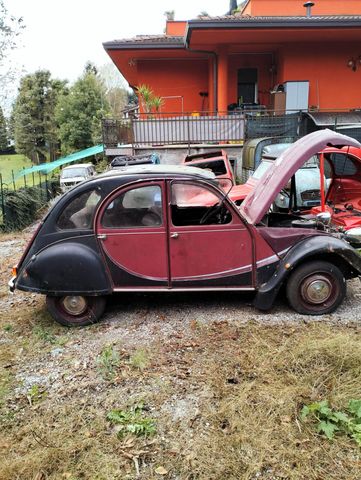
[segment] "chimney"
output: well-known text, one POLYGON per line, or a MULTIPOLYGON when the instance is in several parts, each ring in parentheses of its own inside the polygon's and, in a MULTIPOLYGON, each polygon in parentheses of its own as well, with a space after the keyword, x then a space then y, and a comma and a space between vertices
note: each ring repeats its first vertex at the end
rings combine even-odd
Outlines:
POLYGON ((316 4, 312 3, 314 2, 308 1, 303 5, 306 9, 306 14, 307 18, 310 18, 311 16, 311 8, 316 4))
POLYGON ((228 15, 232 15, 232 12, 238 8, 237 1, 238 0, 230 0, 229 9, 228 15))

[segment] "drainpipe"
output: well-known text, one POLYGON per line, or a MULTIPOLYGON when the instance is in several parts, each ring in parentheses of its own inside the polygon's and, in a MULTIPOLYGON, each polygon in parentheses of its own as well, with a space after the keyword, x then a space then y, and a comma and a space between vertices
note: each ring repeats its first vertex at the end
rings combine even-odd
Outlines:
POLYGON ((306 14, 307 18, 310 18, 311 16, 311 8, 315 5, 312 1, 308 1, 303 5, 306 9, 306 14))
POLYGON ((218 57, 215 51, 200 50, 192 49, 189 46, 188 42, 186 42, 186 50, 187 50, 193 53, 205 54, 213 56, 214 61, 213 62, 213 94, 214 108, 215 112, 219 111, 218 110, 218 57))

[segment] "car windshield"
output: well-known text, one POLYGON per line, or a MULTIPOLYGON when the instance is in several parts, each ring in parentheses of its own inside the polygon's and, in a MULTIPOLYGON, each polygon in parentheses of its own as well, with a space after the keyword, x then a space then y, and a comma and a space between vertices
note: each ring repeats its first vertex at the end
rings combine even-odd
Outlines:
POLYGON ((82 167, 77 167, 79 168, 75 168, 65 169, 62 171, 61 178, 67 178, 80 177, 84 177, 86 172, 86 168, 82 167))
POLYGON ((252 176, 254 178, 258 180, 263 176, 265 172, 269 169, 273 162, 271 161, 262 160, 262 161, 252 176))

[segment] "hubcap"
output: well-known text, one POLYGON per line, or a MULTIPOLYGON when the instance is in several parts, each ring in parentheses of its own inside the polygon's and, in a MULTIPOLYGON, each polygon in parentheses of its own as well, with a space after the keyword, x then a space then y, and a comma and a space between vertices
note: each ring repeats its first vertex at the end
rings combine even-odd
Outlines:
POLYGON ((73 315, 78 315, 83 314, 87 307, 87 304, 86 299, 82 296, 67 296, 65 297, 64 297, 62 302, 65 310, 68 314, 73 315))
POLYGON ((330 297, 332 290, 332 286, 330 281, 326 277, 318 278, 312 277, 306 281, 302 289, 302 296, 306 301, 311 303, 318 304, 326 302, 330 297))

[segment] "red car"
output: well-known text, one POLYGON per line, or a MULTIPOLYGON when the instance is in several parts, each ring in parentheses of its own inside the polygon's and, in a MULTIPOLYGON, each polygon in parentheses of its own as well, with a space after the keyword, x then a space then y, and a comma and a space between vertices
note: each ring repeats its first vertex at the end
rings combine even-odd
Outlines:
MULTIPOLYGON (((82 183, 61 197, 44 219, 25 251, 9 283, 10 290, 18 289, 45 294, 49 310, 55 320, 64 325, 87 325, 99 320, 104 310, 107 296, 115 292, 213 291, 224 290, 253 291, 255 307, 265 310, 271 308, 280 288, 285 285, 289 303, 296 311, 306 314, 322 314, 332 312, 342 303, 346 292, 346 280, 361 275, 361 258, 353 245, 354 237, 349 238, 330 227, 327 215, 305 217, 298 213, 277 213, 268 211, 277 194, 307 159, 330 144, 361 147, 357 141, 328 130, 311 133, 295 143, 277 159, 239 208, 228 199, 212 172, 185 166, 149 165, 119 168, 82 183)), ((361 175, 350 182, 335 178, 335 192, 359 189, 361 175)), ((339 166, 331 160, 331 167, 337 174, 339 166)))

